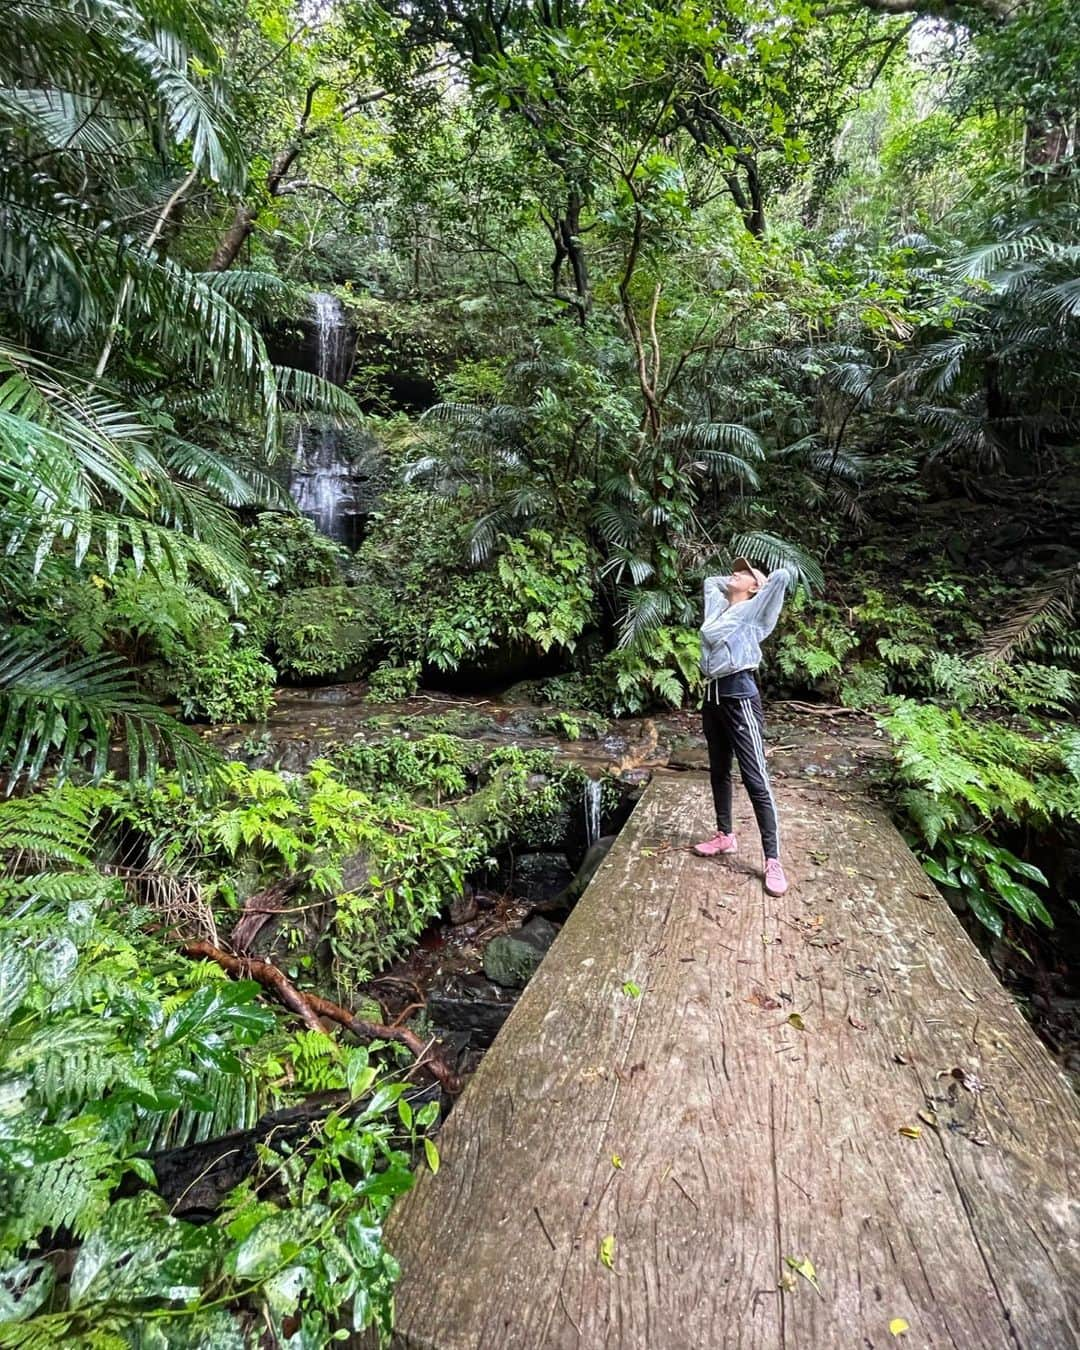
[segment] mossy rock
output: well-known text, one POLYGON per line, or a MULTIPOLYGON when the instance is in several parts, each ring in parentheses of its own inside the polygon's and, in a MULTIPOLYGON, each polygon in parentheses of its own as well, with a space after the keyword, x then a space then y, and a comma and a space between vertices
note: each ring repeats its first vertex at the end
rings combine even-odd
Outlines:
POLYGON ((557 935, 557 930, 550 922, 535 916, 526 925, 512 933, 501 935, 491 940, 484 950, 484 973, 490 981, 507 988, 523 988, 534 973, 557 935))
POLYGON ((349 679, 357 677, 371 663, 370 655, 379 635, 366 589, 338 586, 302 589, 289 593, 284 599, 274 633, 280 668, 285 672, 303 678, 349 679))

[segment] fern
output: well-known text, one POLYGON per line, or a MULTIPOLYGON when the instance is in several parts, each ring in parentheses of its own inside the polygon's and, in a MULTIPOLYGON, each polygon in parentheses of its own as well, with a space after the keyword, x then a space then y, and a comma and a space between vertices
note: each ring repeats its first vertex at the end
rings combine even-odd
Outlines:
POLYGON ((76 763, 89 761, 91 775, 99 780, 105 772, 111 739, 119 731, 126 745, 130 776, 152 778, 163 752, 171 757, 186 780, 192 781, 212 773, 220 756, 194 732, 180 725, 138 689, 123 662, 114 657, 85 657, 68 662, 58 661, 45 640, 23 638, 19 643, 0 643, 0 768, 6 771, 9 792, 19 780, 34 784, 49 764, 58 782, 68 777, 76 763))

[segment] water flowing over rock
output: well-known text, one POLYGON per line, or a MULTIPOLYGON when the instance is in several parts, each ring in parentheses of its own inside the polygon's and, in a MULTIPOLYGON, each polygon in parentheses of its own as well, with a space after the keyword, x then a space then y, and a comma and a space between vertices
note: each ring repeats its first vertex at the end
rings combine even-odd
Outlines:
MULTIPOLYGON (((311 518, 323 533, 353 549, 362 539, 364 521, 374 505, 377 458, 374 443, 366 443, 365 433, 346 432, 326 419, 298 422, 288 488, 301 512, 311 518)), ((315 373, 337 386, 343 385, 349 377, 353 356, 353 336, 343 306, 336 296, 322 292, 312 295, 313 319, 311 330, 315 373)))
POLYGON ((586 778, 584 786, 584 801, 586 846, 590 847, 600 838, 602 785, 600 781, 590 778, 586 778))

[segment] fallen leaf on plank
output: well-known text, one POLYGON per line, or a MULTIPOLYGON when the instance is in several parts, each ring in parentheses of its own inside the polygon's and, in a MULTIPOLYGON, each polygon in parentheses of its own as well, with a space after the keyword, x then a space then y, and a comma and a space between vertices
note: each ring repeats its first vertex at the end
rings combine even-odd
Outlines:
POLYGON ((786 1255, 785 1260, 790 1268, 807 1280, 820 1296, 824 1297, 820 1288, 815 1268, 811 1260, 805 1257, 800 1258, 786 1255))
POLYGON ((901 1336, 907 1333, 910 1329, 907 1321, 903 1318, 898 1317, 891 1320, 889 1324, 889 1331, 894 1336, 901 1336))
POLYGON ((776 1010, 782 1005, 775 999, 761 991, 755 989, 746 1001, 764 1010, 776 1010))
POLYGON ((599 1246, 599 1260, 608 1270, 613 1270, 615 1247, 615 1237, 612 1233, 602 1239, 599 1246))
POLYGON ((912 1125, 905 1125, 900 1127, 899 1132, 902 1136, 914 1139, 921 1138, 921 1127, 912 1125))

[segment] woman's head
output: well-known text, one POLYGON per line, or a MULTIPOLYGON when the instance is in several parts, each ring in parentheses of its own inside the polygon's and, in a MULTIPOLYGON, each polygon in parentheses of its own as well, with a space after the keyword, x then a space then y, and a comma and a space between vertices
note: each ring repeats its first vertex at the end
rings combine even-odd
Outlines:
POLYGON ((731 580, 728 587, 728 597, 730 604, 738 603, 756 594, 766 580, 765 575, 755 568, 744 558, 735 558, 731 580))

